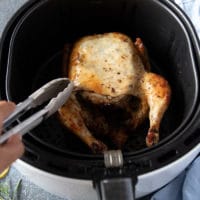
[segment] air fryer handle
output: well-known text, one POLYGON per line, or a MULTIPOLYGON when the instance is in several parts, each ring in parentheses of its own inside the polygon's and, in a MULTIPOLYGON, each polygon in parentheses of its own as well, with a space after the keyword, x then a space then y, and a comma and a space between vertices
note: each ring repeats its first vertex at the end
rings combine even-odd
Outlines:
POLYGON ((135 198, 135 186, 137 182, 137 180, 136 169, 134 165, 124 165, 122 150, 110 150, 104 152, 104 163, 105 167, 103 168, 95 168, 94 171, 94 175, 93 182, 98 194, 99 200, 134 200, 135 198))
POLYGON ((134 200, 135 198, 135 185, 132 178, 112 178, 110 179, 106 179, 102 180, 98 183, 98 187, 96 188, 98 193, 99 200, 134 200), (133 185, 134 183, 134 187, 133 185))

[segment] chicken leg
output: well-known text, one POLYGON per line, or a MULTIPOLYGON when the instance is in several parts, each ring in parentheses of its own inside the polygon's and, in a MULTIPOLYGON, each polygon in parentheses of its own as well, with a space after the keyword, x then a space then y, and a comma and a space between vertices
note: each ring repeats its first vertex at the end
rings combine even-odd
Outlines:
POLYGON ((87 144, 89 148, 94 152, 92 153, 101 153, 106 150, 107 150, 107 146, 102 142, 98 140, 93 136, 92 135, 86 126, 82 116, 81 115, 81 108, 78 101, 77 100, 75 95, 73 93, 71 96, 61 109, 58 110, 60 119, 63 124, 71 130, 75 134, 86 144, 87 144))
POLYGON ((146 139, 146 145, 149 147, 159 142, 159 130, 161 121, 166 110, 170 102, 171 90, 168 83, 164 78, 159 75, 152 73, 149 72, 144 74, 144 85, 143 83, 144 94, 146 95, 148 106, 149 104, 149 117, 150 125, 146 139))

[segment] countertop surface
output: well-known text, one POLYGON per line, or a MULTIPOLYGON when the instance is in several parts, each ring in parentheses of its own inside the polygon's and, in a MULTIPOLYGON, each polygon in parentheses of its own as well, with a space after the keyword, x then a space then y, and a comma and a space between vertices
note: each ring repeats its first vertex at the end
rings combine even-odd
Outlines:
POLYGON ((0 0, 0 36, 1 36, 4 29, 6 25, 11 18, 14 14, 24 3, 28 2, 28 0, 0 0))
MULTIPOLYGON (((25 200, 67 200, 56 196, 46 192, 40 188, 30 182, 26 177, 22 176, 18 170, 13 167, 12 166, 7 177, 1 180, 0 179, 0 184, 8 184, 12 190, 14 188, 21 179, 20 189, 19 187, 20 191, 18 194, 18 197, 14 199, 25 200)), ((14 14, 22 5, 28 1, 29 0, 0 0, 0 38, 6 25, 11 18, 14 14)), ((188 15, 192 21, 200 37, 200 19, 199 15, 200 11, 200 1, 198 0, 175 0, 175 1, 188 15)))

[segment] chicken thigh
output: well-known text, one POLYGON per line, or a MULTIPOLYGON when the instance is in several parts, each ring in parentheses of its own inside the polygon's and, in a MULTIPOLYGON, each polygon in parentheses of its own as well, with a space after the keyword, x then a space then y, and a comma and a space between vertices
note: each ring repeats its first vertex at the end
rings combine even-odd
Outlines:
POLYGON ((99 34, 90 36, 86 36, 77 41, 73 47, 68 63, 64 63, 68 70, 66 75, 74 82, 75 88, 69 100, 58 111, 61 122, 84 142, 85 142, 94 153, 100 153, 108 149, 107 145, 98 138, 102 136, 108 137, 118 148, 122 148, 128 138, 128 135, 133 132, 147 118, 149 118, 149 129, 146 138, 146 145, 149 147, 159 142, 159 130, 161 121, 170 101, 171 91, 168 82, 160 75, 150 72, 150 64, 148 58, 147 52, 140 38, 137 38, 135 43, 127 36, 121 33, 112 32, 112 33, 99 34))

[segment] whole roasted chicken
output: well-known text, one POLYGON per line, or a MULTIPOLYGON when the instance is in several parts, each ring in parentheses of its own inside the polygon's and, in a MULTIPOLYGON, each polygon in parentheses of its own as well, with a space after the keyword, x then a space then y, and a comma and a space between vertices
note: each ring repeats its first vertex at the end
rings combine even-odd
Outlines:
POLYGON ((121 33, 111 32, 112 33, 98 34, 84 37, 75 43, 72 49, 69 59, 69 63, 65 63, 67 71, 66 75, 74 82, 75 88, 69 100, 59 110, 59 117, 62 123, 82 140, 95 153, 101 153, 109 148, 101 139, 106 137, 115 144, 116 148, 122 148, 131 133, 147 118, 149 118, 149 127, 146 139, 146 145, 149 147, 159 142, 159 129, 162 118, 169 104, 171 93, 170 87, 168 83, 164 78, 157 74, 150 72, 150 64, 148 58, 147 52, 140 38, 137 38, 135 43, 127 36, 121 33))

